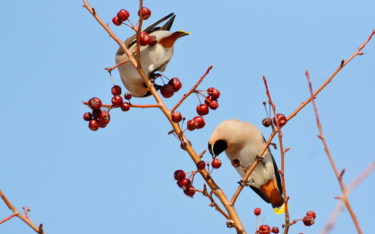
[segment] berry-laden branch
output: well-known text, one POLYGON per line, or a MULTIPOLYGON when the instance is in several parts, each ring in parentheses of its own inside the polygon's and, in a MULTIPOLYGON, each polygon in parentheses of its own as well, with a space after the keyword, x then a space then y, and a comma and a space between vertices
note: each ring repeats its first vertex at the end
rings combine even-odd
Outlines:
MULTIPOLYGON (((276 126, 279 130, 277 131, 279 140, 279 145, 281 156, 281 175, 282 191, 284 199, 285 219, 284 227, 285 225, 284 233, 288 233, 289 228, 291 224, 289 223, 290 219, 288 205, 288 201, 289 199, 287 195, 286 185, 285 178, 285 156, 286 150, 284 150, 281 127, 285 125, 286 123, 286 119, 284 115, 282 114, 277 114, 276 107, 273 101, 272 100, 266 77, 264 76, 263 75, 264 86, 265 84, 266 93, 268 98, 268 102, 272 109, 275 117, 274 120, 276 126)), ((274 125, 271 126, 274 128, 274 125)))
MULTIPOLYGON (((339 67, 333 72, 330 76, 308 99, 301 103, 299 107, 298 107, 286 118, 286 122, 290 120, 295 117, 298 113, 320 93, 332 80, 343 68, 345 66, 357 56, 365 53, 361 52, 372 38, 375 33, 375 30, 373 30, 370 35, 347 60, 342 60, 339 67)), ((273 139, 276 135, 280 128, 275 128, 272 132, 268 138, 264 147, 260 153, 259 152, 259 157, 263 157, 264 154, 270 145, 273 139)), ((237 189, 232 197, 231 201, 231 205, 234 205, 238 197, 245 185, 244 183, 241 183, 237 189)), ((258 165, 259 161, 255 161, 247 171, 241 181, 247 181, 254 169, 258 165)))
POLYGON ((323 146, 332 168, 333 169, 339 183, 341 191, 342 191, 342 195, 340 198, 344 203, 350 214, 358 233, 362 234, 362 231, 355 213, 352 208, 348 198, 348 194, 343 181, 342 178, 342 173, 339 172, 334 161, 328 146, 328 144, 325 139, 322 127, 320 120, 317 106, 314 98, 313 97, 314 94, 311 81, 310 76, 308 71, 306 71, 306 77, 308 81, 309 88, 312 99, 312 103, 316 119, 317 129, 318 127, 319 133, 318 137, 322 142, 323 146))
MULTIPOLYGON (((145 84, 150 91, 159 106, 159 108, 168 119, 174 131, 178 138, 183 144, 184 148, 188 153, 194 162, 197 163, 200 161, 200 157, 196 153, 181 129, 178 123, 172 121, 172 113, 165 105, 163 101, 157 92, 152 83, 143 70, 140 65, 126 47, 124 43, 112 32, 108 25, 103 22, 94 9, 89 5, 87 0, 83 0, 84 6, 107 32, 119 45, 123 49, 125 53, 128 57, 128 61, 136 68, 139 74, 142 78, 145 84)), ((202 170, 199 170, 199 172, 202 177, 215 195, 220 201, 228 213, 229 219, 227 223, 231 223, 231 227, 235 227, 238 233, 245 234, 246 232, 238 215, 234 207, 230 205, 229 201, 224 193, 214 181, 206 169, 202 170)), ((137 58, 140 60, 140 53, 138 48, 137 58)), ((137 31, 137 36, 139 39, 140 30, 139 28, 137 31)), ((142 0, 140 2, 140 9, 142 9, 142 0)), ((137 47, 140 46, 138 42, 140 40, 137 40, 137 47)), ((99 106, 100 109, 101 102, 99 106)))
MULTIPOLYGON (((353 190, 365 179, 375 170, 375 161, 373 161, 364 171, 347 186, 346 187, 348 197, 352 190, 353 190)), ((343 211, 344 207, 344 203, 340 200, 332 212, 329 218, 325 227, 322 231, 321 234, 328 234, 332 228, 333 228, 337 218, 338 218, 339 214, 343 211)))
POLYGON ((40 224, 39 227, 34 224, 29 218, 28 213, 29 209, 24 207, 25 215, 22 215, 8 199, 0 189, 0 196, 4 202, 13 213, 11 215, 4 219, 0 221, 0 225, 1 224, 9 220, 14 217, 18 217, 19 218, 29 226, 37 233, 40 234, 44 234, 43 228, 43 224, 40 224))

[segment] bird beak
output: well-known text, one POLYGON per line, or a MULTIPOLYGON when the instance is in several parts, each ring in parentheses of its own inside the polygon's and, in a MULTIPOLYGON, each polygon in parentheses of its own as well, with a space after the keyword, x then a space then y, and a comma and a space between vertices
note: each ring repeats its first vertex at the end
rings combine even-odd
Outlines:
POLYGON ((179 37, 181 37, 186 36, 191 34, 191 33, 183 31, 178 31, 176 32, 181 34, 180 35, 179 37))
POLYGON ((213 146, 211 143, 208 143, 208 150, 212 156, 213 159, 216 158, 216 155, 214 155, 213 146))

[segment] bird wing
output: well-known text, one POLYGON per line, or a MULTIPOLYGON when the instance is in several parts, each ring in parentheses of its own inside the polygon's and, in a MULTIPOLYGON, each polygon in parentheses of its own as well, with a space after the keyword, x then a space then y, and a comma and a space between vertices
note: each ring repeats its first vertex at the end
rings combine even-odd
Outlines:
MULTIPOLYGON (((165 30, 169 31, 174 21, 176 15, 173 13, 171 13, 166 16, 152 24, 143 30, 143 32, 145 32, 149 34, 158 30, 165 30), (155 27, 159 24, 169 18, 170 18, 164 25, 160 27, 155 27)), ((129 48, 136 43, 136 34, 130 37, 125 41, 125 45, 129 48)))

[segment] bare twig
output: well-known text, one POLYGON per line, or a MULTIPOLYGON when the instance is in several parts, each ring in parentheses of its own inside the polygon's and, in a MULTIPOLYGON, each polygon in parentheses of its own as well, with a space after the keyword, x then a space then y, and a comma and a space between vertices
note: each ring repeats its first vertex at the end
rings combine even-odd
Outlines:
POLYGON ((7 198, 0 189, 0 196, 9 209, 13 212, 13 214, 4 219, 0 221, 0 224, 16 216, 19 218, 29 226, 37 233, 40 234, 44 234, 44 232, 42 228, 41 229, 41 225, 38 227, 27 217, 21 214, 15 207, 7 198))
POLYGON ((342 193, 342 195, 340 199, 344 202, 351 216, 356 228, 358 233, 362 234, 362 231, 357 218, 354 212, 348 199, 348 195, 340 173, 337 168, 334 161, 324 136, 322 126, 320 120, 318 111, 316 103, 314 98, 313 97, 314 94, 310 77, 310 76, 307 70, 306 72, 306 76, 308 81, 313 106, 316 119, 317 127, 319 131, 318 139, 319 137, 324 145, 324 149, 334 172, 336 176, 340 186, 342 193))
MULTIPOLYGON (((348 197, 350 193, 364 180, 375 170, 375 161, 373 161, 364 171, 347 186, 346 187, 348 197)), ((325 227, 321 232, 321 234, 328 234, 331 229, 333 229, 336 220, 341 212, 343 211, 344 207, 344 203, 340 200, 332 212, 329 218, 325 227)))

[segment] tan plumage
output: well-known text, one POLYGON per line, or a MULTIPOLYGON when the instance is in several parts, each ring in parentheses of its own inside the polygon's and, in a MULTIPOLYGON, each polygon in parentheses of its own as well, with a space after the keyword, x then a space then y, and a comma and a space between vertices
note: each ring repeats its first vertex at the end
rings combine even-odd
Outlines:
MULTIPOLYGON (((142 68, 148 77, 153 73, 157 71, 164 72, 174 53, 174 44, 177 39, 189 33, 180 31, 174 32, 169 31, 174 21, 175 15, 171 13, 143 30, 145 32, 156 37, 157 43, 153 46, 142 46, 140 49, 142 68), (166 20, 169 19, 163 26, 157 28, 157 25, 166 20)), ((136 97, 145 97, 150 95, 149 89, 146 86, 135 68, 130 63, 126 63, 118 67, 118 68, 122 81, 128 91, 129 91, 136 97)), ((125 44, 131 53, 133 52, 136 45, 136 34, 126 39, 125 44)), ((119 48, 116 55, 116 64, 129 59, 122 48, 119 48)))
MULTIPOLYGON (((253 124, 235 119, 230 119, 224 121, 218 125, 211 135, 208 144, 208 149, 214 158, 224 151, 241 177, 245 175, 246 171, 253 163, 265 145, 265 141, 259 129, 253 124)), ((271 203, 274 208, 282 207, 284 202, 282 195, 280 176, 274 159, 269 149, 268 148, 262 160, 254 170, 246 183, 261 197, 268 203, 271 203)))

